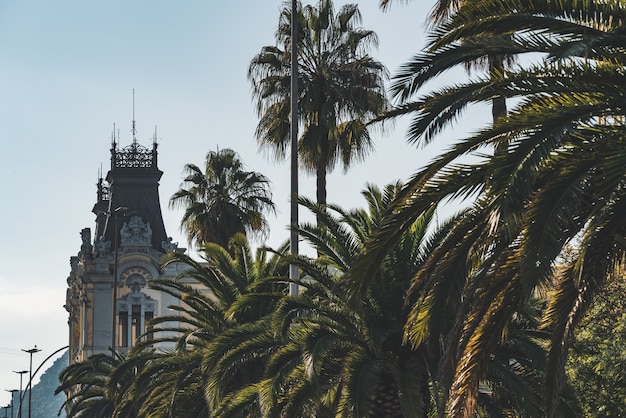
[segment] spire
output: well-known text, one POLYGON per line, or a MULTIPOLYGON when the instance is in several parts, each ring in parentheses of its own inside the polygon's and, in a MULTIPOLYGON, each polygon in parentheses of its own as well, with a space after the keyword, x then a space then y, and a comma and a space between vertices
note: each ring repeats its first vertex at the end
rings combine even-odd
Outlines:
POLYGON ((158 157, 157 149, 158 145, 157 134, 157 128, 155 124, 155 128, 153 138, 152 157, 152 163, 156 168, 157 164, 157 155, 158 157))
POLYGON ((114 150, 116 149, 117 141, 117 139, 115 131, 116 127, 115 122, 113 125, 113 129, 111 135, 111 149, 114 150))
POLYGON ((152 150, 140 145, 136 137, 135 104, 135 92, 133 88, 133 105, 132 109, 133 113, 132 127, 131 131, 132 135, 132 143, 128 146, 120 148, 119 144, 120 138, 119 129, 115 132, 116 125, 114 123, 114 131, 112 135, 111 160, 111 170, 119 169, 138 168, 158 171, 157 160, 157 132, 155 127, 152 150))
POLYGON ((132 111, 133 115, 132 124, 132 128, 131 130, 133 138, 133 144, 137 143, 136 136, 136 130, 135 111, 135 91, 133 88, 132 93, 133 98, 132 101, 132 111))

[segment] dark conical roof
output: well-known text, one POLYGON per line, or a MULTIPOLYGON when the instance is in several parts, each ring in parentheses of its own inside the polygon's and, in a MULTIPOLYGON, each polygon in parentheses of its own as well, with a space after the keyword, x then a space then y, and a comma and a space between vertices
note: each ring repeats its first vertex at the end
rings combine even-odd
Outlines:
MULTIPOLYGON (((118 144, 114 141, 111 150, 111 168, 107 174, 106 179, 108 186, 103 185, 101 179, 98 184, 98 201, 92 210, 97 214, 96 239, 102 236, 115 247, 115 223, 110 215, 118 208, 127 208, 127 218, 139 216, 144 224, 149 223, 152 234, 152 248, 163 253, 162 242, 167 241, 167 237, 162 216, 158 188, 160 179, 163 173, 157 167, 157 144, 154 140, 151 149, 141 146, 134 138, 132 144, 119 150, 118 144)), ((127 219, 119 217, 117 222, 119 230, 127 219)))

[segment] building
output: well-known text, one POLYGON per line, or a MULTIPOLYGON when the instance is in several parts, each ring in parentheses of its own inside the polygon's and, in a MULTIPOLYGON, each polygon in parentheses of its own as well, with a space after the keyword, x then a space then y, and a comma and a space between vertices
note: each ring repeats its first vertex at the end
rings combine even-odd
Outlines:
POLYGON ((159 278, 171 278, 178 274, 176 264, 164 270, 160 268, 160 260, 165 253, 173 251, 183 251, 167 235, 162 216, 158 187, 163 172, 158 169, 156 136, 150 149, 140 145, 136 140, 133 121, 133 140, 131 145, 121 149, 114 135, 111 150, 111 166, 105 179, 100 178, 97 184, 97 199, 93 209, 95 216, 95 226, 93 231, 87 227, 80 232, 82 244, 77 255, 70 258, 71 271, 67 280, 68 286, 65 306, 69 314, 69 363, 79 362, 94 354, 110 353, 111 347, 122 353, 127 351, 147 329, 145 323, 155 316, 166 314, 169 305, 178 304, 177 299, 148 287, 150 281, 159 278))

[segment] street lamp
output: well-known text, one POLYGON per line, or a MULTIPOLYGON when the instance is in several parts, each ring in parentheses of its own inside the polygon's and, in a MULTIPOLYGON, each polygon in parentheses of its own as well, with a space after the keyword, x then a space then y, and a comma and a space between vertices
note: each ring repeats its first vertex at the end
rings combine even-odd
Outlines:
POLYGON ((6 391, 11 393, 11 402, 9 406, 10 406, 11 410, 11 418, 14 418, 13 412, 14 410, 14 401, 13 401, 15 393, 18 392, 18 389, 12 389, 10 390, 6 390, 6 391))
POLYGON ((109 215, 113 215, 114 219, 114 264, 113 281, 112 322, 111 345, 112 352, 115 353, 117 343, 116 339, 117 317, 117 298, 118 276, 118 269, 119 231, 118 218, 126 216, 129 210, 127 207, 117 207, 113 212, 109 212, 109 215))
POLYGON ((41 351, 40 348, 39 350, 35 344, 34 348, 26 350, 27 349, 22 349, 22 352, 23 351, 30 354, 30 358, 29 379, 29 403, 28 418, 31 418, 32 396, 32 358, 33 354, 34 354, 41 351))
POLYGON ((28 373, 28 370, 24 370, 22 371, 14 371, 14 373, 16 373, 20 375, 20 386, 19 390, 20 394, 20 401, 18 409, 18 418, 22 418, 22 397, 23 399, 22 390, 22 382, 23 374, 28 373))

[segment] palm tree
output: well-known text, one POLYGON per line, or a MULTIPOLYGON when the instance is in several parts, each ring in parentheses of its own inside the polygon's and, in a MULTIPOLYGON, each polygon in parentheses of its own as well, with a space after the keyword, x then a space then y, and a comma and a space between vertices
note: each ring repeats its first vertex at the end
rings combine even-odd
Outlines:
POLYGON ((238 417, 244 411, 248 417, 261 416, 258 394, 255 389, 263 374, 267 360, 276 346, 276 338, 270 320, 278 302, 287 294, 288 265, 286 259, 288 245, 284 244, 277 251, 262 247, 257 249, 255 257, 244 238, 240 236, 236 244, 237 250, 233 257, 216 254, 212 258, 223 281, 231 280, 239 285, 234 294, 236 298, 225 312, 229 327, 212 341, 204 357, 203 368, 212 372, 208 375, 206 390, 207 399, 217 416, 226 417, 238 417))
POLYGON ((427 349, 412 350, 403 344, 403 325, 407 312, 402 300, 419 263, 429 216, 421 220, 380 269, 376 288, 356 308, 349 306, 347 288, 342 283, 342 275, 350 266, 385 207, 399 189, 399 184, 393 184, 382 191, 372 185, 363 193, 368 200, 369 210, 346 211, 335 205, 321 206, 301 197, 300 202, 314 213, 318 220, 317 224, 302 224, 297 233, 317 249, 319 257, 312 259, 302 255, 291 261, 298 266, 303 278, 297 281, 303 290, 299 296, 290 296, 283 299, 272 321, 274 332, 280 332, 284 339, 269 361, 265 379, 257 387, 267 416, 367 416, 412 417, 425 416, 432 403, 429 387, 430 375, 425 360, 428 356, 427 349))
MULTIPOLYGON (((446 289, 447 305, 437 310, 436 325, 418 345, 405 344, 404 323, 422 319, 411 317, 412 306, 420 302, 422 293, 411 287, 414 276, 425 267, 424 262, 452 230, 453 222, 428 233, 432 212, 421 217, 393 248, 375 272, 376 277, 367 293, 356 303, 351 303, 351 291, 344 279, 366 242, 379 223, 386 209, 401 188, 399 182, 382 190, 370 185, 363 193, 368 203, 368 209, 346 211, 335 205, 319 206, 305 199, 300 201, 323 221, 317 225, 304 224, 297 231, 318 250, 318 258, 299 257, 296 262, 305 277, 298 282, 304 290, 300 296, 283 298, 273 320, 273 329, 282 331, 285 340, 270 360, 264 381, 254 389, 266 395, 262 400, 269 416, 364 416, 417 417, 444 411, 438 369, 445 354, 442 350, 443 341, 455 326, 455 313, 462 300, 455 289, 446 289)), ((496 416, 510 414, 537 415, 541 393, 536 389, 541 381, 545 352, 539 342, 545 340, 545 335, 536 330, 536 313, 529 310, 519 315, 490 360, 487 374, 481 385, 476 412, 496 416)))
POLYGON ((244 167, 237 153, 230 149, 209 152, 206 157, 204 171, 194 164, 187 164, 185 168, 187 175, 178 191, 170 198, 170 207, 185 209, 180 227, 186 232, 189 242, 198 245, 207 242, 214 242, 226 248, 229 240, 236 233, 264 234, 267 230, 266 212, 275 212, 269 188, 269 179, 257 172, 244 171, 244 167))
MULTIPOLYGON (((403 65, 399 72, 395 75, 391 90, 392 95, 403 105, 386 114, 385 119, 409 113, 413 110, 408 109, 406 103, 424 84, 442 73, 455 67, 461 65, 468 71, 475 69, 487 69, 489 73, 501 73, 507 65, 511 65, 515 60, 515 54, 520 51, 508 51, 489 49, 483 50, 473 55, 466 55, 456 52, 457 47, 463 50, 464 44, 468 42, 462 36, 456 39, 457 45, 450 42, 442 42, 442 36, 458 29, 460 25, 457 18, 454 23, 450 23, 458 14, 458 10, 465 7, 481 6, 480 2, 461 0, 437 0, 428 18, 429 22, 433 28, 431 40, 423 53, 415 55, 410 61, 403 65)), ((502 96, 493 96, 491 102, 492 119, 494 122, 505 115, 507 111, 506 99, 502 96)), ((513 2, 500 2, 499 6, 508 12, 515 13, 516 7, 513 2)), ((495 152, 506 153, 507 143, 496 144, 495 152)), ((386 9, 391 4, 391 0, 380 0, 380 7, 386 9)), ((473 25, 476 21, 466 21, 465 24, 473 25)), ((488 19, 489 15, 480 17, 488 19)), ((505 41, 509 35, 504 34, 505 41)))
MULTIPOLYGON (((151 323, 153 339, 141 343, 134 349, 138 352, 148 351, 155 342, 168 342, 176 344, 175 349, 157 358, 138 375, 135 393, 152 394, 144 397, 142 413, 176 409, 185 407, 188 413, 193 408, 199 416, 224 416, 237 403, 231 400, 239 391, 256 382, 263 370, 263 352, 251 359, 239 359, 234 352, 243 341, 256 341, 268 333, 267 318, 274 310, 275 303, 286 294, 286 285, 264 285, 266 277, 280 277, 287 274, 287 265, 283 262, 284 246, 273 255, 267 248, 259 248, 254 256, 244 234, 235 234, 231 240, 231 253, 215 243, 206 243, 200 249, 203 263, 181 253, 169 253, 164 260, 164 267, 174 263, 181 263, 189 268, 171 280, 156 280, 151 283, 151 287, 169 294, 182 302, 171 306, 173 314, 155 318, 151 323), (243 332, 247 333, 243 339, 237 339, 243 332)), ((258 403, 253 399, 245 405, 250 411, 258 410, 258 403)))
MULTIPOLYGON (((450 125, 470 103, 486 103, 494 97, 522 97, 514 111, 493 126, 463 140, 415 176, 396 201, 353 272, 353 277, 368 277, 367 271, 384 257, 387 250, 420 214, 450 197, 478 197, 467 218, 458 222, 455 233, 440 243, 413 282, 423 297, 422 302, 413 306, 412 317, 423 319, 408 323, 407 336, 417 345, 436 323, 431 320, 445 299, 445 289, 460 289, 464 301, 458 309, 455 327, 448 337, 449 345, 444 363, 444 383, 449 389, 449 413, 454 416, 470 416, 478 397, 481 379, 485 376, 491 354, 527 301, 540 289, 556 287, 543 317, 551 336, 542 391, 544 396, 542 415, 555 416, 565 381, 563 367, 576 325, 594 296, 624 262, 623 230, 624 173, 624 64, 626 60, 622 5, 618 2, 595 2, 585 6, 575 2, 503 2, 491 0, 465 4, 451 19, 450 32, 440 32, 441 45, 449 45, 460 55, 475 56, 485 52, 537 51, 547 54, 548 61, 441 90, 405 105, 406 112, 416 111, 411 138, 430 140, 445 126, 450 125), (459 162, 459 158, 502 142, 510 143, 508 153, 482 157, 476 163, 459 162), (577 253, 570 263, 560 261, 565 247, 573 242, 577 253), (555 285, 553 271, 557 262, 565 265, 555 285), (457 48, 453 42, 462 37, 465 43, 457 48)), ((354 284, 365 294, 369 280, 354 284)))
MULTIPOLYGON (((450 16, 450 14, 457 10, 464 1, 465 0, 437 0, 428 18, 431 23, 435 24, 439 23, 450 16)), ((384 10, 388 8, 391 4, 393 0, 380 0, 379 3, 380 7, 384 10)), ((403 2, 407 2, 410 0, 406 0, 403 2)))
POLYGON ((55 395, 61 392, 67 393, 67 398, 62 407, 66 409, 67 417, 74 418, 92 417, 97 418, 110 418, 114 414, 120 398, 120 392, 109 384, 114 371, 123 359, 117 352, 111 355, 103 354, 96 354, 79 363, 73 363, 63 370, 59 377, 60 383, 55 391, 55 395))
MULTIPOLYGON (((320 0, 317 5, 303 7, 299 2, 297 7, 298 33, 298 118, 303 127, 298 147, 303 166, 315 174, 317 181, 317 203, 326 204, 326 175, 340 162, 345 170, 355 161, 362 160, 373 145, 366 122, 382 113, 387 107, 383 81, 386 76, 386 71, 383 65, 368 55, 368 50, 378 42, 375 33, 358 27, 361 17, 357 6, 352 4, 343 6, 335 16, 332 0, 320 0)), ((281 12, 276 38, 277 46, 266 46, 251 61, 248 74, 251 81, 260 119, 256 132, 259 144, 272 150, 276 158, 283 158, 290 142, 290 83, 291 7, 285 7, 281 12)))
POLYGON ((130 385, 123 391, 123 395, 116 409, 116 414, 132 407, 136 412, 133 416, 168 417, 175 417, 192 416, 200 418, 211 418, 204 396, 204 386, 205 378, 201 365, 204 352, 196 346, 193 350, 185 347, 178 347, 174 350, 150 350, 133 348, 124 362, 120 364, 112 375, 111 382, 113 384, 129 370, 136 370, 130 385))
POLYGON ((167 307, 171 314, 156 317, 149 322, 149 330, 131 350, 125 361, 118 366, 117 370, 138 370, 132 383, 125 393, 117 409, 134 404, 141 416, 155 416, 160 417, 183 416, 212 417, 205 396, 206 375, 203 370, 202 364, 209 342, 228 327, 224 312, 224 299, 233 292, 226 289, 230 284, 225 283, 221 289, 212 271, 206 263, 209 258, 206 254, 209 247, 221 252, 227 251, 215 243, 205 243, 200 249, 204 263, 197 260, 183 253, 170 253, 163 258, 163 267, 175 264, 188 267, 173 279, 159 279, 151 281, 150 287, 171 296, 180 302, 167 307), (155 344, 161 345, 162 349, 154 350, 155 344))

